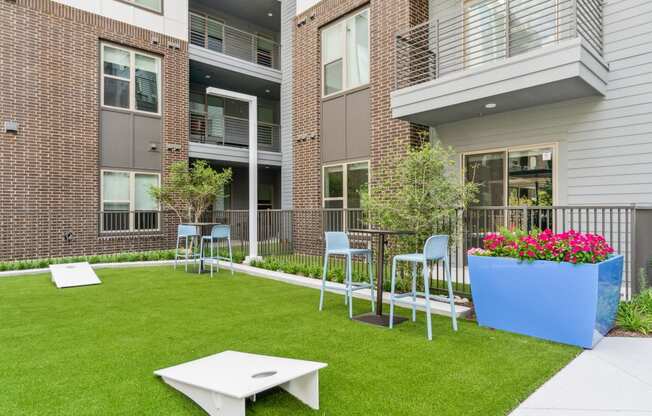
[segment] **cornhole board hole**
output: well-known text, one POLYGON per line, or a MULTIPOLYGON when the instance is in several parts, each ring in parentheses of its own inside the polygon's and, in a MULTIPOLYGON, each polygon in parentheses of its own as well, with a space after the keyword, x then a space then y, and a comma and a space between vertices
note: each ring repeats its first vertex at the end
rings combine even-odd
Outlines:
POLYGON ((102 283, 88 262, 82 263, 58 264, 49 266, 51 277, 57 288, 64 288, 99 284, 102 283))
POLYGON ((220 353, 168 368, 155 371, 154 374, 161 377, 165 383, 176 389, 194 401, 211 416, 245 416, 245 400, 263 391, 279 386, 313 409, 319 410, 319 394, 318 371, 328 365, 324 363, 228 351, 220 353))

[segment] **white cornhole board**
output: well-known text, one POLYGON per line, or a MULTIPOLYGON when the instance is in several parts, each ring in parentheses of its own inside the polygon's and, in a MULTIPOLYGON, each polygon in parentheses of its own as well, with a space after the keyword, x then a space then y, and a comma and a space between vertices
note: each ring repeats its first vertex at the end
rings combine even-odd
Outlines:
POLYGON ((155 371, 154 374, 159 376, 168 384, 194 401, 211 416, 245 416, 245 399, 263 391, 279 386, 313 409, 319 409, 319 394, 318 371, 328 365, 324 363, 266 356, 230 351, 217 354, 179 365, 155 371))
POLYGON ((99 284, 102 283, 88 262, 80 263, 58 264, 49 266, 51 273, 52 280, 58 288, 64 288, 99 284))

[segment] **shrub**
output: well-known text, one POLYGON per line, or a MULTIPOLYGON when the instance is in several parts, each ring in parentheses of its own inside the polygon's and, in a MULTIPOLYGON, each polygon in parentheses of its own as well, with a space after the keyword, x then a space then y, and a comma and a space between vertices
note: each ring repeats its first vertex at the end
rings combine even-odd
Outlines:
POLYGON ((646 305, 652 297, 652 293, 648 292, 644 297, 647 298, 643 300, 641 296, 637 297, 630 302, 622 302, 619 306, 616 321, 617 326, 626 331, 635 332, 647 335, 652 332, 652 313, 650 309, 646 309, 651 305, 646 305))
POLYGON ((516 258, 522 260, 543 260, 576 263, 598 263, 608 258, 614 251, 602 236, 589 233, 580 233, 573 230, 557 234, 548 229, 544 231, 535 230, 528 232, 520 230, 503 230, 499 233, 488 233, 483 240, 484 249, 473 248, 468 251, 468 255, 475 255, 516 258))

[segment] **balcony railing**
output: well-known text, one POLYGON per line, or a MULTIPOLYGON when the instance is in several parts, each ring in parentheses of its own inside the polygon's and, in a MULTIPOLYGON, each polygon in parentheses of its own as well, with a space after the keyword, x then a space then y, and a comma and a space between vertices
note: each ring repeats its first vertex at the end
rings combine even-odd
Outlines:
POLYGON ((191 44, 263 66, 275 69, 280 69, 280 45, 271 39, 244 31, 234 27, 229 26, 218 20, 201 14, 190 12, 189 39, 191 44))
POLYGON ((487 0, 465 3, 463 12, 452 17, 431 20, 397 35, 396 42, 396 85, 398 89, 440 78, 445 75, 504 59, 573 38, 581 37, 596 54, 602 56, 603 52, 603 0, 487 0))
POLYGON ((139 233, 146 232, 154 232, 160 230, 160 211, 147 211, 141 210, 139 211, 103 211, 99 213, 100 229, 100 233, 130 233, 135 232, 139 233))
MULTIPOLYGON (((190 112, 190 140, 193 142, 229 146, 242 147, 248 147, 249 139, 249 120, 230 116, 211 116, 210 114, 199 112, 190 112)), ((260 122, 258 124, 258 142, 259 150, 278 152, 280 151, 280 125, 260 122)))

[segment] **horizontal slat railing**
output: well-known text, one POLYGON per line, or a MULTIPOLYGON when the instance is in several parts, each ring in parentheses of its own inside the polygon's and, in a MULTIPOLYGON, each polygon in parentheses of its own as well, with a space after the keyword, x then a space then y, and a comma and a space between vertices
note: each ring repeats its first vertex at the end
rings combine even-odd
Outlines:
MULTIPOLYGON (((212 117, 206 113, 202 112, 192 111, 189 116, 190 128, 190 141, 194 142, 221 145, 241 147, 248 147, 249 141, 249 121, 243 118, 228 116, 212 117)), ((261 150, 271 151, 276 152, 280 152, 280 126, 277 124, 258 122, 258 144, 261 150)))
POLYGON ((189 18, 189 40, 191 44, 269 68, 280 69, 280 45, 272 40, 225 24, 221 21, 199 13, 191 12, 189 18))
POLYGON ((448 74, 473 68, 491 62, 504 59, 579 36, 601 56, 603 52, 603 10, 602 0, 488 0, 468 4, 463 12, 450 17, 428 21, 398 34, 396 38, 396 88, 400 89, 439 78, 448 74))

